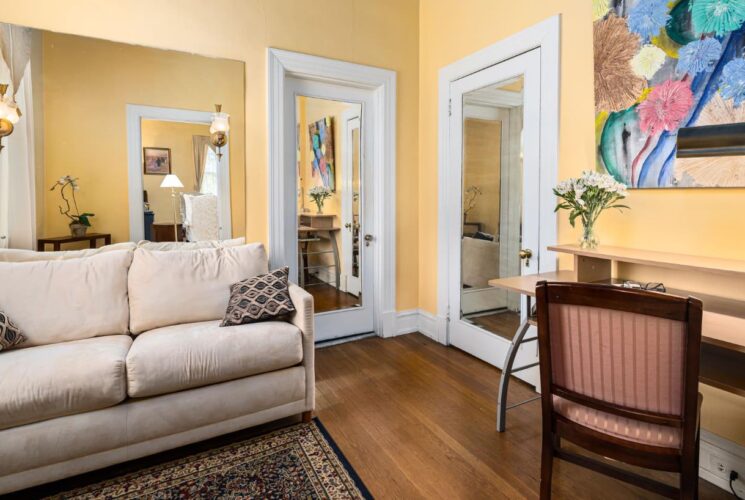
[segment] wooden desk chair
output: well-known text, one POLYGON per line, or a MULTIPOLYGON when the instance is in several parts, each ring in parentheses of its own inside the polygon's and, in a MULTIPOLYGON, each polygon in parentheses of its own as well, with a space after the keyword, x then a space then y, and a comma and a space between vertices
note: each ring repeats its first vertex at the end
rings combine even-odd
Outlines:
POLYGON ((671 498, 696 498, 698 489, 699 423, 700 398, 698 387, 702 310, 702 303, 695 299, 601 285, 570 283, 549 283, 542 281, 536 287, 542 396, 543 431, 541 469, 541 499, 551 498, 552 458, 557 457, 671 498), (674 487, 588 457, 563 450, 560 445, 562 438, 604 457, 646 468, 680 473, 679 488, 674 487))

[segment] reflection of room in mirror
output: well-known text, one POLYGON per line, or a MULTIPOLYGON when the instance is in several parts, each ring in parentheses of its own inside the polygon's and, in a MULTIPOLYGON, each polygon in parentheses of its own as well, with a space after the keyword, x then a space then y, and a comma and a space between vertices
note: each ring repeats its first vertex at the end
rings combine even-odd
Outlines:
POLYGON ((172 229, 174 222, 181 227, 180 241, 195 241, 219 239, 219 221, 217 204, 218 188, 218 160, 215 147, 209 142, 209 124, 145 119, 141 121, 141 139, 144 155, 151 149, 169 151, 170 171, 161 173, 148 170, 147 155, 144 163, 143 188, 147 201, 144 211, 145 240, 153 241, 174 241, 174 235, 172 229), (180 191, 175 215, 173 210, 170 190, 161 188, 161 183, 166 172, 176 175, 185 186, 180 191))
MULTIPOLYGON (((153 157, 150 174, 145 172, 144 157, 136 158, 142 178, 142 194, 146 191, 154 223, 170 224, 172 240, 173 211, 170 204, 170 190, 159 187, 166 169, 164 150, 170 148, 170 167, 186 187, 178 193, 195 192, 195 155, 192 136, 209 136, 209 118, 218 102, 230 117, 229 161, 224 170, 229 177, 229 232, 234 237, 245 236, 245 138, 244 63, 167 50, 157 49, 15 26, 13 30, 16 73, 18 77, 16 96, 23 113, 14 133, 2 141, 5 146, 1 161, 10 163, 8 182, 0 186, 0 232, 12 235, 1 244, 14 248, 36 248, 36 240, 41 237, 70 236, 69 219, 59 214, 59 193, 49 191, 49 187, 66 174, 78 179, 77 202, 81 212, 95 213, 89 232, 110 234, 113 243, 131 240, 130 182, 127 119, 127 105, 136 105, 167 109, 199 111, 207 116, 206 124, 180 123, 161 123, 161 128, 182 129, 174 147, 163 130, 156 132, 154 124, 143 121, 143 147, 161 148, 160 157, 153 157), (23 213, 24 217, 7 218, 8 212, 23 213), (149 134, 161 137, 151 141, 145 137, 149 134), (8 197, 8 189, 22 196, 8 197)), ((216 190, 218 170, 207 168, 202 175, 202 184, 216 190)), ((5 46, 10 25, 0 23, 0 42, 5 46)), ((183 220, 184 210, 179 196, 178 217, 183 220)), ((0 76, 8 69, 4 60, 0 59, 0 76)), ((135 236, 154 238, 151 226, 149 233, 135 236)), ((139 220, 145 217, 138 201, 139 220)), ((64 249, 77 248, 75 242, 64 249)), ((204 239, 196 233, 191 237, 204 239)))
POLYGON ((519 322, 519 296, 487 285, 489 279, 520 274, 519 250, 522 203, 522 175, 521 142, 523 103, 523 77, 473 91, 464 96, 463 109, 463 212, 461 313, 464 318, 488 331, 511 338, 519 322))
POLYGON ((296 100, 297 111, 298 151, 297 201, 298 205, 298 245, 299 283, 314 296, 316 312, 324 312, 360 306, 362 302, 359 267, 360 263, 359 241, 360 229, 360 104, 298 96, 296 100), (330 194, 322 203, 321 214, 313 197, 319 188, 326 188, 330 194))

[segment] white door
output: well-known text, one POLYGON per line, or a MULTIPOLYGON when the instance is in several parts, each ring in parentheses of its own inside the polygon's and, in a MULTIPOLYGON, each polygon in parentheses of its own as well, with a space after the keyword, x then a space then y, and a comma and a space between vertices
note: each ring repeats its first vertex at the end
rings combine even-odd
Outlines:
MULTIPOLYGON (((520 322, 526 318, 525 300, 518 295, 490 287, 488 279, 539 272, 540 223, 539 219, 540 117, 540 49, 536 49, 452 82, 450 88, 450 166, 448 173, 450 186, 459 186, 448 201, 449 309, 449 339, 451 344, 500 368, 512 337, 520 322)), ((518 355, 517 366, 536 360, 536 344, 527 344, 518 355)), ((537 369, 530 369, 516 374, 533 385, 538 383, 537 369)))
POLYGON ((343 254, 343 264, 341 278, 342 290, 355 296, 360 296, 361 288, 359 251, 361 242, 360 207, 360 191, 361 131, 360 127, 361 123, 360 114, 357 109, 350 109, 342 115, 343 123, 343 135, 345 143, 344 154, 344 163, 342 189, 342 226, 341 230, 343 254))
POLYGON ((291 281, 298 283, 314 296, 316 341, 321 341, 374 331, 374 269, 373 248, 375 237, 368 228, 373 228, 372 198, 374 177, 369 167, 374 149, 371 131, 374 124, 372 93, 367 90, 314 81, 288 78, 285 87, 285 109, 289 113, 286 122, 293 129, 286 131, 286 137, 295 137, 295 155, 288 155, 288 171, 292 169, 297 195, 286 200, 288 251, 284 259, 290 270, 291 281), (313 159, 318 155, 327 155, 334 160, 335 171, 331 172, 333 195, 324 203, 323 214, 317 214, 318 210, 310 196, 310 188, 329 182, 327 170, 321 175, 313 159), (332 126, 333 143, 316 144, 319 150, 314 150, 310 127, 319 121, 332 126), (356 122, 345 135, 344 110, 356 109, 356 122), (349 228, 345 226, 357 212, 356 238, 354 238, 354 222, 349 228), (357 194, 357 201, 352 201, 352 207, 344 207, 357 194), (314 116, 310 109, 311 103, 315 106, 314 116), (318 109, 343 110, 323 112, 318 109), (356 174, 358 188, 353 187, 356 174), (357 174, 348 171, 357 168, 357 174), (341 276, 347 276, 345 284, 341 276))

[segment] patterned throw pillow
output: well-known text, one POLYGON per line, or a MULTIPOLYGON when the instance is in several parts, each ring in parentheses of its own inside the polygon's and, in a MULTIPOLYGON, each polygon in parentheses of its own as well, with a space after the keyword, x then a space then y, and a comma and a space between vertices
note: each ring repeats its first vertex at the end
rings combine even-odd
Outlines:
POLYGON ((284 267, 237 283, 231 286, 231 295, 225 316, 220 326, 233 326, 272 319, 296 311, 288 293, 288 279, 289 267, 284 267))
POLYGON ((12 323, 6 314, 0 311, 0 351, 8 349, 24 341, 25 337, 21 334, 19 329, 12 323))

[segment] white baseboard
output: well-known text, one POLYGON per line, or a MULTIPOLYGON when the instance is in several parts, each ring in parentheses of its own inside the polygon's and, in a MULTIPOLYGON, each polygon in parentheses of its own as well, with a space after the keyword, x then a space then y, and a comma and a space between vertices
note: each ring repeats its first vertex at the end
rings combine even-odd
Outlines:
POLYGON ((708 431, 702 429, 701 433, 700 466, 699 473, 700 477, 730 493, 729 480, 730 471, 734 470, 738 472, 739 478, 733 485, 739 497, 745 498, 745 447, 720 437, 708 431))
POLYGON ((415 332, 419 332, 436 341, 445 344, 445 336, 441 334, 440 318, 433 315, 427 311, 420 309, 410 309, 412 310, 401 311, 397 313, 396 322, 396 331, 395 335, 401 335, 415 332))

